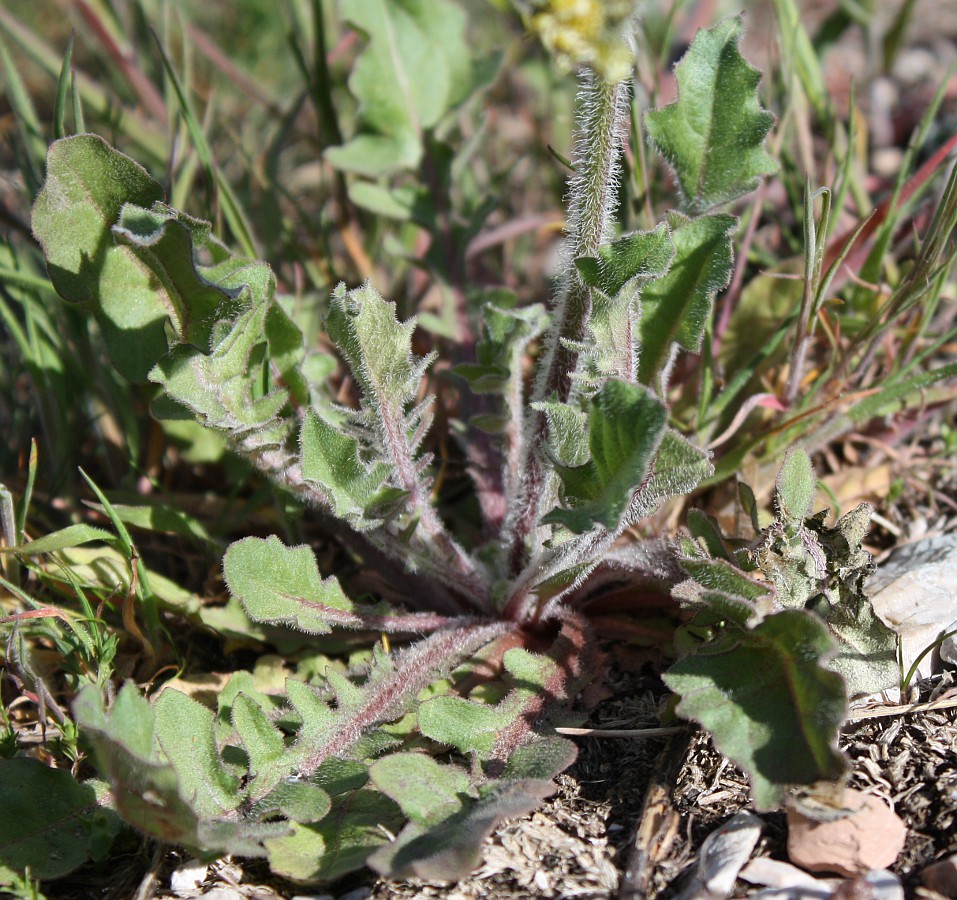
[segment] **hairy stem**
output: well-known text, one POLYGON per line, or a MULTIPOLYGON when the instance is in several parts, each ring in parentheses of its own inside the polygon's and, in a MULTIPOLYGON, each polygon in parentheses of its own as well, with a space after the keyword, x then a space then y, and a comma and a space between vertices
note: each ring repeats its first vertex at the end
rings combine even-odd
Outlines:
MULTIPOLYGON (((574 376, 580 359, 577 345, 584 339, 592 308, 591 292, 578 275, 574 260, 580 257, 596 255, 600 246, 607 241, 617 192, 623 120, 625 114, 626 86, 624 82, 608 83, 593 73, 586 73, 580 94, 580 129, 573 156, 576 173, 570 185, 569 234, 565 249, 564 272, 555 307, 554 321, 545 338, 544 350, 532 397, 535 402, 550 400, 566 403, 572 399, 575 389, 574 376)), ((537 553, 536 528, 543 506, 551 497, 553 472, 544 455, 549 433, 547 418, 541 411, 531 411, 525 431, 521 470, 523 478, 521 490, 513 496, 509 519, 510 569, 514 577, 537 553)))

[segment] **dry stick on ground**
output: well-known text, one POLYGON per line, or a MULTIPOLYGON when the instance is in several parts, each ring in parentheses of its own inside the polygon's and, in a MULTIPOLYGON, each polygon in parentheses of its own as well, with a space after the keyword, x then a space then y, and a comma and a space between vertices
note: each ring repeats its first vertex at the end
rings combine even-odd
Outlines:
POLYGON ((675 782, 688 754, 694 729, 681 728, 682 733, 671 736, 660 754, 646 792, 640 817, 635 829, 632 845, 622 879, 618 900, 640 900, 648 896, 652 875, 659 862, 668 855, 680 824, 680 816, 673 806, 672 797, 675 782))

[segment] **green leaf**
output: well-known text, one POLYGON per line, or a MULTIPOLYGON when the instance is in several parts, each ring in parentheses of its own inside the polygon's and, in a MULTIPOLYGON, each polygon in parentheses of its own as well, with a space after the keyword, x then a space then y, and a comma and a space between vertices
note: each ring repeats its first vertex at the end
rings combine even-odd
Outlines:
POLYGON ((154 706, 155 732, 160 745, 177 774, 180 793, 189 798, 192 809, 202 818, 217 818, 236 810, 240 801, 239 779, 226 770, 215 741, 213 729, 213 711, 179 691, 168 689, 161 693, 154 706))
POLYGON ((366 464, 361 457, 361 444, 309 409, 303 419, 300 434, 302 475, 305 479, 318 485, 331 500, 335 514, 359 527, 377 524, 374 519, 370 522, 364 521, 386 502, 399 500, 405 492, 400 489, 386 487, 384 483, 394 469, 389 463, 366 464))
POLYGON ((648 112, 645 117, 646 128, 653 143, 673 168, 687 203, 694 212, 701 212, 753 190, 761 177, 777 171, 777 163, 764 151, 763 142, 774 121, 774 116, 761 107, 756 90, 762 74, 746 62, 737 50, 743 27, 741 16, 724 21, 707 30, 699 31, 675 72, 678 88, 678 100, 663 109, 648 112))
POLYGON ((369 865, 377 871, 390 877, 411 876, 427 880, 454 881, 466 876, 480 862, 482 841, 502 819, 520 816, 538 807, 543 799, 556 791, 551 781, 496 781, 480 787, 475 801, 469 797, 470 782, 464 772, 452 766, 444 766, 420 754, 403 754, 390 757, 373 764, 369 772, 379 788, 398 802, 410 820, 394 841, 377 850, 369 859, 369 865))
POLYGON ((333 624, 355 624, 357 618, 352 612, 352 604, 335 578, 321 579, 313 551, 307 546, 286 547, 275 535, 265 539, 247 538, 233 543, 226 552, 223 563, 225 579, 231 593, 240 599, 253 621, 287 625, 314 634, 326 634, 333 624))
POLYGON ((589 416, 589 446, 591 458, 585 465, 572 468, 557 467, 563 483, 566 506, 554 509, 542 520, 546 523, 560 524, 577 533, 583 533, 599 525, 611 531, 617 529, 636 489, 648 474, 665 431, 667 415, 663 405, 644 387, 610 379, 592 401, 589 416))
POLYGON ((690 494, 700 482, 711 475, 713 471, 709 453, 697 447, 673 429, 666 427, 650 475, 635 494, 627 513, 626 522, 631 525, 656 511, 666 499, 690 494))
POLYGON ((670 213, 669 218, 672 239, 676 249, 674 261, 666 275, 646 286, 641 297, 640 339, 642 351, 639 366, 639 378, 643 383, 652 384, 671 358, 675 343, 691 353, 699 352, 716 293, 728 285, 731 276, 733 257, 730 235, 738 223, 734 216, 712 215, 689 219, 677 213, 670 213))
POLYGON ((112 148, 101 137, 88 134, 65 138, 50 145, 47 156, 47 177, 34 205, 32 221, 34 233, 46 256, 50 276, 56 290, 64 299, 74 302, 93 302, 98 296, 101 271, 107 255, 125 255, 113 247, 111 229, 118 219, 122 206, 128 202, 147 207, 163 198, 162 189, 139 164, 112 148))
POLYGON ((846 595, 833 605, 822 595, 808 607, 820 616, 838 641, 838 650, 828 666, 844 678, 848 695, 852 697, 888 689, 900 683, 900 668, 897 657, 897 635, 876 615, 868 598, 862 591, 857 597, 846 595))
POLYGON ((94 541, 102 541, 113 544, 119 542, 116 534, 84 524, 76 524, 12 548, 0 548, 0 552, 16 552, 31 555, 55 552, 67 548, 76 547, 94 541))
POLYGON ((395 753, 373 763, 370 769, 370 778, 377 788, 395 801, 410 820, 422 824, 430 824, 439 822, 460 811, 471 794, 471 786, 469 778, 465 771, 453 765, 444 765, 421 753, 395 753))
POLYGON ((545 414, 549 428, 548 452, 557 466, 574 467, 585 465, 590 459, 588 419, 585 413, 567 404, 554 402, 531 403, 532 408, 541 411, 545 414))
POLYGON ((636 283, 640 284, 657 279, 667 272, 675 255, 675 249, 668 227, 662 223, 651 232, 636 232, 601 246, 596 257, 582 257, 575 261, 579 273, 586 284, 597 289, 610 298, 615 297, 627 285, 636 283))
MULTIPOLYGON (((491 705, 448 695, 438 696, 424 702, 418 709, 419 726, 422 733, 436 741, 456 747, 461 753, 475 753, 482 759, 488 759, 508 729, 528 714, 529 709, 540 700, 542 693, 557 673, 557 664, 547 656, 534 654, 519 648, 512 648, 504 654, 503 661, 514 685, 501 702, 491 705)), ((530 732, 532 723, 527 723, 530 732)))
MULTIPOLYGON (((476 346, 476 363, 460 364, 453 368, 454 374, 466 380, 472 390, 477 393, 497 393, 509 397, 511 393, 509 387, 521 374, 522 353, 530 341, 539 336, 548 325, 549 317, 541 303, 515 309, 506 308, 490 301, 483 308, 481 337, 476 346)), ((514 295, 507 295, 508 301, 515 303, 514 295)))
POLYGON ((384 300, 370 285, 347 292, 340 287, 333 296, 327 324, 327 332, 347 361, 354 376, 362 389, 364 402, 374 414, 399 411, 416 397, 421 377, 433 357, 417 359, 412 355, 411 340, 415 325, 414 318, 400 324, 396 317, 395 305, 384 300))
POLYGON ((0 821, 0 885, 3 881, 3 868, 22 873, 28 867, 32 876, 43 879, 58 878, 68 874, 91 858, 98 858, 118 832, 121 822, 106 806, 102 790, 98 791, 92 785, 78 783, 67 770, 51 768, 32 758, 18 757, 0 760, 0 800, 4 811, 0 821))
POLYGON ((838 778, 847 766, 836 746, 838 729, 846 714, 846 697, 842 678, 825 666, 836 647, 826 628, 816 617, 803 611, 787 610, 764 619, 753 631, 733 630, 676 663, 664 676, 667 686, 681 696, 677 714, 701 723, 714 736, 716 747, 745 770, 751 779, 756 807, 763 811, 782 802, 785 786, 838 778))
POLYGON ((148 291, 129 288, 143 285, 144 275, 140 262, 129 248, 115 245, 111 230, 126 202, 146 207, 162 199, 162 188, 137 164, 94 135, 77 135, 52 143, 47 154, 47 177, 33 207, 33 231, 44 252, 54 289, 67 301, 89 303, 104 329, 111 355, 118 370, 133 381, 144 381, 150 366, 167 348, 164 325, 169 311, 148 291))
POLYGON ((802 448, 792 448, 787 454, 776 480, 775 505, 779 515, 787 522, 802 521, 810 514, 817 483, 809 456, 802 448))
MULTIPOLYGON (((163 725, 158 724, 153 708, 132 683, 124 684, 111 709, 106 709, 97 690, 90 685, 81 691, 74 705, 75 718, 92 746, 98 769, 109 783, 114 806, 126 821, 158 840, 185 846, 198 856, 214 856, 227 852, 245 856, 264 856, 263 840, 289 831, 284 823, 243 822, 237 819, 223 819, 215 811, 235 807, 240 799, 231 793, 235 777, 222 766, 212 741, 212 714, 184 707, 176 698, 164 701, 163 725), (175 766, 159 745, 164 740, 177 758, 175 766), (191 787, 180 784, 181 773, 191 787), (213 815, 199 814, 197 806, 213 815)), ((186 702, 198 706, 186 697, 186 702)))
POLYGON ((634 382, 637 373, 639 353, 640 298, 645 285, 665 275, 675 257, 675 247, 667 226, 661 223, 655 231, 634 233, 600 248, 598 258, 581 258, 575 261, 582 280, 595 289, 592 294, 593 303, 583 361, 587 380, 600 384, 608 377, 634 382))
POLYGON ((389 841, 388 834, 401 828, 403 817, 395 803, 375 790, 361 787, 333 796, 331 810, 320 823, 308 824, 293 823, 291 835, 266 841, 270 867, 275 874, 303 883, 332 880, 364 866, 370 854, 389 841))
POLYGON ((243 693, 238 693, 234 699, 231 708, 231 722, 245 749, 249 762, 249 774, 251 779, 255 779, 255 784, 247 785, 246 791, 261 795, 275 786, 287 773, 286 768, 281 764, 286 755, 286 745, 282 734, 270 721, 263 709, 255 700, 243 693))
POLYGON ((242 308, 241 287, 228 289, 210 279, 222 274, 216 265, 204 268, 197 265, 194 254, 201 252, 220 262, 228 257, 228 251, 211 236, 209 224, 158 203, 149 210, 128 204, 123 207, 118 221, 112 230, 114 241, 130 249, 139 264, 137 278, 103 278, 100 294, 102 311, 114 326, 121 326, 130 306, 151 304, 164 311, 178 340, 192 343, 203 349, 209 348, 212 325, 219 319, 229 318, 242 308))
POLYGON ((261 363, 255 364, 256 354, 263 345, 263 330, 269 309, 263 302, 244 312, 229 326, 211 354, 187 344, 181 344, 168 353, 149 373, 150 380, 161 385, 168 396, 189 410, 206 426, 245 441, 249 449, 283 445, 289 437, 291 425, 278 417, 290 398, 285 390, 275 390, 257 396, 257 389, 261 383, 261 363))
POLYGON ((348 87, 359 102, 359 133, 344 146, 328 148, 326 158, 339 169, 375 176, 417 167, 422 156, 423 132, 435 126, 446 112, 466 98, 489 73, 474 63, 475 56, 466 40, 466 17, 456 5, 445 0, 349 0, 340 4, 342 17, 370 38, 367 46, 354 65, 348 87))

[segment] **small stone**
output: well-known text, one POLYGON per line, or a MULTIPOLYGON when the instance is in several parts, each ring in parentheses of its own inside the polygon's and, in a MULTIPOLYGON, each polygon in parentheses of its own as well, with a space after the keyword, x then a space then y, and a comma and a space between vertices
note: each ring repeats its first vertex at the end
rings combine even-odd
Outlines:
POLYGON ((850 878, 864 874, 873 869, 883 869, 893 863, 903 847, 907 832, 906 826, 891 808, 879 798, 846 788, 843 800, 844 807, 855 811, 849 816, 827 822, 816 821, 793 809, 787 810, 788 832, 788 855, 792 862, 811 872, 833 872, 850 878))
POLYGON ((190 860, 175 868, 170 877, 170 890, 178 896, 187 897, 192 897, 197 895, 209 872, 209 866, 196 860, 190 860))
MULTIPOLYGON (((935 643, 940 635, 957 627, 957 596, 952 588, 957 580, 957 534, 950 533, 904 545, 895 551, 868 580, 865 587, 876 614, 900 636, 903 665, 905 673, 927 647, 935 643)), ((932 673, 937 654, 929 653, 921 661, 918 668, 919 675, 926 676, 932 673)))
POLYGON ((926 887, 946 897, 957 897, 957 853, 924 868, 920 875, 921 881, 926 887))

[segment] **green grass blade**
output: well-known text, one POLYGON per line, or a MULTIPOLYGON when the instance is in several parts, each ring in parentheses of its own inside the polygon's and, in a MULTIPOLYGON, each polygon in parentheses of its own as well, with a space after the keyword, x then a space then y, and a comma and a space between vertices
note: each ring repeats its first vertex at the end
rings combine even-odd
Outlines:
POLYGON ((68 134, 65 124, 65 114, 68 94, 71 82, 71 72, 72 58, 75 35, 75 29, 71 34, 66 47, 58 81, 54 108, 53 125, 53 132, 55 139, 63 138, 68 134))

